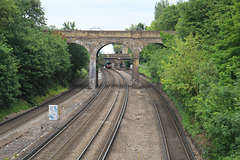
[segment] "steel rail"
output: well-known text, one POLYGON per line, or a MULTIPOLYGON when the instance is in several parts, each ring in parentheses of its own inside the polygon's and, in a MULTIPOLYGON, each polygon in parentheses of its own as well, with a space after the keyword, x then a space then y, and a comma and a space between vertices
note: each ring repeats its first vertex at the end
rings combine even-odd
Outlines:
POLYGON ((171 160, 169 151, 168 147, 167 140, 165 133, 164 127, 162 123, 161 117, 157 109, 157 108, 156 104, 154 100, 150 94, 146 86, 144 84, 142 85, 146 88, 149 98, 150 98, 155 110, 156 115, 158 119, 158 123, 160 130, 160 131, 162 135, 162 139, 164 147, 165 154, 166 160, 170 160, 170 158, 171 160))
POLYGON ((122 105, 120 114, 119 114, 116 122, 114 126, 114 131, 113 129, 111 135, 108 139, 107 142, 102 150, 102 151, 98 159, 99 160, 103 160, 105 159, 112 144, 118 130, 124 115, 127 105, 129 95, 129 91, 128 84, 126 80, 120 73, 115 70, 114 71, 118 73, 124 81, 126 85, 125 92, 126 90, 126 93, 124 97, 124 103, 122 105))
MULTIPOLYGON (((109 94, 112 87, 112 85, 109 86, 111 87, 109 87, 107 92, 103 98, 102 97, 101 103, 98 104, 98 107, 94 107, 96 108, 88 118, 89 119, 85 119, 85 122, 78 128, 76 132, 69 137, 67 141, 65 141, 65 142, 57 151, 57 153, 56 151, 53 155, 52 154, 50 159, 53 159, 64 147, 68 142, 69 144, 69 142, 79 131, 87 122, 94 114, 100 105, 101 105, 108 95, 109 94)), ((82 111, 79 116, 83 113, 82 111)))
MULTIPOLYGON (((40 109, 44 107, 46 105, 54 101, 55 100, 56 100, 63 97, 64 96, 73 91, 78 87, 82 85, 83 83, 87 82, 88 78, 88 75, 80 84, 76 85, 74 85, 74 87, 66 91, 51 99, 43 103, 38 106, 32 108, 12 118, 7 120, 0 123, 0 128, 3 127, 9 123, 14 122, 12 121, 17 120, 19 122, 18 118, 19 119, 30 113, 40 109)), ((1 129, 0 130, 0 135, 8 131, 13 128, 15 127, 10 127, 12 128, 3 129, 5 130, 1 129)), ((47 110, 47 107, 46 109, 42 109, 44 110, 39 113, 41 113, 47 110)), ((27 121, 28 120, 25 120, 21 122, 21 124, 27 121)), ((19 125, 19 123, 15 124, 18 125, 19 125)), ((83 87, 84 88, 86 85, 83 87)), ((32 117, 34 117, 33 115, 32 117)))
POLYGON ((66 128, 74 122, 84 110, 86 108, 91 104, 92 104, 95 99, 99 96, 105 87, 106 85, 107 79, 105 71, 104 73, 104 80, 101 86, 97 92, 87 103, 82 109, 63 125, 56 131, 52 134, 43 142, 32 150, 31 152, 24 156, 23 160, 26 160, 31 159, 36 155, 54 139, 64 131, 65 129, 66 128))
MULTIPOLYGON (((159 90, 151 83, 143 78, 140 78, 144 81, 156 91, 160 97, 161 101, 163 102, 164 106, 166 109, 171 118, 174 125, 178 134, 180 140, 182 144, 185 151, 187 157, 191 160, 195 160, 196 159, 192 150, 189 144, 183 131, 177 118, 176 117, 176 116, 171 109, 167 104, 165 100, 162 96, 159 90)), ((170 152, 169 156, 171 154, 170 152)))
POLYGON ((97 135, 100 131, 106 121, 110 114, 112 110, 116 103, 117 99, 119 95, 120 89, 120 81, 118 76, 118 91, 110 108, 105 117, 98 128, 95 133, 92 137, 89 142, 81 153, 77 159, 78 160, 80 160, 84 155, 92 142, 93 142, 97 135))
POLYGON ((192 160, 196 160, 195 156, 191 148, 191 147, 188 142, 183 130, 182 129, 180 124, 176 116, 173 112, 171 108, 166 104, 168 104, 161 94, 160 92, 153 84, 146 80, 142 78, 145 81, 157 92, 161 99, 170 116, 177 131, 180 139, 181 140, 183 145, 184 145, 184 149, 188 158, 192 160))
MULTIPOLYGON (((192 150, 190 145, 189 144, 185 135, 178 120, 176 116, 173 112, 172 110, 168 105, 168 104, 165 99, 160 92, 153 84, 141 77, 139 77, 155 90, 160 97, 160 98, 164 105, 166 109, 172 120, 173 124, 175 127, 178 134, 180 140, 185 151, 186 155, 188 158, 188 159, 192 160, 196 160, 195 156, 192 150)), ((171 160, 170 154, 169 152, 169 157, 171 160)), ((131 75, 130 73, 126 72, 127 73, 131 75)), ((167 140, 166 138, 166 142, 168 143, 167 140)), ((164 125, 163 128, 164 130, 164 125)), ((159 112, 158 110, 157 112, 159 112)), ((169 150, 168 148, 167 150, 169 150)))

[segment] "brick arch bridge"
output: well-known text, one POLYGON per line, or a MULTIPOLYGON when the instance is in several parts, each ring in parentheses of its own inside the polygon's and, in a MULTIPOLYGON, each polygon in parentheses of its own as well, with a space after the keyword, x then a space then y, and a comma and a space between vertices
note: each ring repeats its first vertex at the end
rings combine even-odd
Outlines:
MULTIPOLYGON (((85 47, 88 51, 90 55, 89 81, 89 87, 92 88, 96 88, 98 84, 98 76, 96 70, 96 61, 97 55, 100 49, 108 44, 117 43, 117 44, 121 44, 127 47, 132 50, 133 56, 133 72, 132 79, 133 87, 138 88, 139 86, 139 55, 142 49, 146 46, 153 43, 162 44, 162 39, 160 36, 160 32, 156 31, 90 31, 77 30, 73 31, 56 31, 58 32, 66 38, 68 43, 76 43, 81 45, 85 47)), ((168 33, 173 34, 173 32, 171 31, 164 31, 168 33)))

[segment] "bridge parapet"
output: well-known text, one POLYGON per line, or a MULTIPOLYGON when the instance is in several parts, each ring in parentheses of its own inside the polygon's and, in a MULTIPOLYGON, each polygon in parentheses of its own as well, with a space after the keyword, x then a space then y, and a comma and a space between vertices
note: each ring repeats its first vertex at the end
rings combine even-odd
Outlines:
MULTIPOLYGON (((59 32, 67 38, 131 38, 135 39, 142 38, 160 38, 160 32, 158 31, 93 31, 83 30, 65 31, 60 30, 56 32, 59 32)), ((174 34, 174 32, 172 31, 162 31, 164 32, 172 34, 174 34)))

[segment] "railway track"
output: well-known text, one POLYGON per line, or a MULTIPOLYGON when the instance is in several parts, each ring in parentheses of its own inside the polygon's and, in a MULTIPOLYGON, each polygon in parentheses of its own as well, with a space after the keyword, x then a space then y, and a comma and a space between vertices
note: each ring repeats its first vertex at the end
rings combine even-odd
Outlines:
POLYGON ((33 148, 44 140, 56 130, 65 122, 70 118, 75 115, 76 112, 81 109, 84 104, 99 90, 88 90, 88 77, 85 80, 78 84, 74 86, 69 90, 52 99, 44 104, 40 106, 21 114, 14 118, 1 124, 0 129, 1 132, 0 137, 0 159, 8 158, 11 159, 17 155, 20 156, 21 160, 22 155, 28 153, 29 149, 33 148), (58 104, 61 111, 61 119, 55 122, 48 120, 48 104, 58 104))
POLYGON ((88 86, 88 77, 87 77, 79 84, 74 86, 69 90, 59 95, 44 103, 29 110, 12 118, 1 123, 0 124, 0 135, 16 127, 21 125, 25 122, 28 121, 33 118, 42 113, 47 111, 48 109, 48 105, 51 104, 59 104, 63 102, 64 100, 69 98, 88 86))
MULTIPOLYGON (((19 157, 21 159, 105 159, 116 134, 124 114, 128 99, 128 86, 126 81, 122 75, 113 70, 104 70, 104 79, 101 86, 95 95, 81 106, 76 114, 56 131, 52 134, 44 139, 39 145, 29 148, 25 152, 26 154, 19 157)), ((171 108, 170 109, 162 96, 161 96, 160 91, 151 84, 143 79, 140 80, 146 90, 154 106, 159 122, 160 135, 159 136, 162 140, 165 152, 164 157, 166 159, 179 160, 183 159, 194 160, 195 158, 187 141, 179 123, 171 108)), ((80 88, 78 87, 74 92, 80 88)))
POLYGON ((128 86, 126 81, 122 75, 112 70, 108 70, 106 74, 111 78, 105 79, 102 86, 99 91, 97 95, 92 98, 83 108, 79 113, 78 113, 55 133, 24 157, 23 159, 103 159, 105 158, 120 124, 127 104, 128 96, 128 86))
POLYGON ((177 119, 175 115, 171 109, 167 104, 158 89, 145 79, 141 78, 142 83, 143 85, 146 89, 154 107, 156 112, 156 114, 159 120, 159 127, 160 131, 162 134, 162 140, 165 152, 165 158, 168 160, 195 160, 195 157, 187 140, 178 120, 177 119))
MULTIPOLYGON (((164 154, 165 152, 164 158, 167 160, 196 160, 196 159, 192 150, 187 140, 183 130, 177 118, 172 110, 168 105, 168 104, 158 89, 144 78, 140 77, 140 81, 145 89, 146 89, 149 97, 150 98, 155 109, 156 115, 158 119, 160 133, 161 133, 160 137, 162 138, 162 141, 164 149, 164 154)), ((125 72, 129 74, 131 73, 127 72, 125 72)))

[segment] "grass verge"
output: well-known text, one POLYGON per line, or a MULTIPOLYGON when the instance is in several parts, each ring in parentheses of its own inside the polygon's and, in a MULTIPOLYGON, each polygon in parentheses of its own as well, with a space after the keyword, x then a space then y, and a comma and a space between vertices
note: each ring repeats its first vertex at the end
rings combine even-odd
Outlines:
MULTIPOLYGON (((12 117, 14 115, 20 112, 25 111, 33 107, 33 105, 22 99, 16 99, 14 102, 10 103, 7 107, 5 106, 1 106, 0 109, 0 122, 1 122, 7 119, 12 117)), ((65 87, 64 87, 58 84, 54 84, 50 89, 49 87, 48 93, 46 95, 42 96, 38 96, 34 97, 34 101, 36 101, 36 104, 40 105, 42 103, 46 100, 58 94, 67 90, 69 88, 65 87)))

